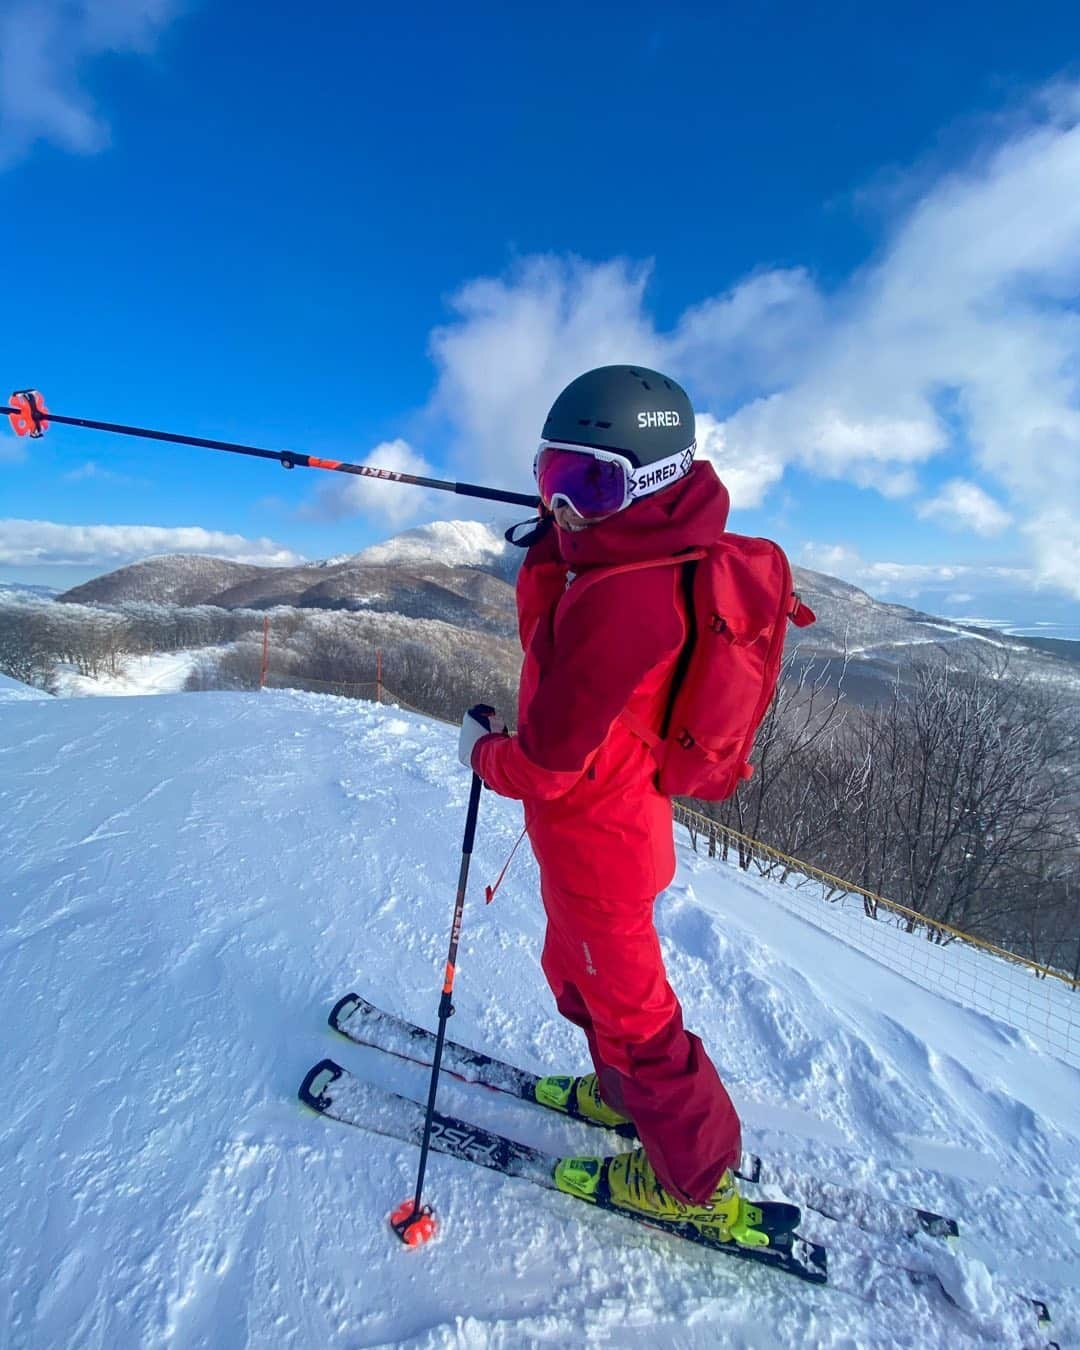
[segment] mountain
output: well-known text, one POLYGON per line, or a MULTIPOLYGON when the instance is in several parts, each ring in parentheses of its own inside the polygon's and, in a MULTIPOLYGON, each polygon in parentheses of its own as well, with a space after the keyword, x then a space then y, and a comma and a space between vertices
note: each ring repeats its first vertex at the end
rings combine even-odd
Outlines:
POLYGON ((39 585, 0 581, 0 604, 25 602, 30 603, 35 603, 55 598, 59 593, 55 588, 39 585))
MULTIPOLYGON (((476 1347, 896 1347, 900 1350, 1014 1350, 1080 1338, 1078 1071, 1045 1051, 1021 1017, 1046 984, 986 954, 936 946, 803 886, 784 886, 693 853, 680 830, 679 873, 655 908, 667 968, 691 1024, 717 1059, 743 1119, 745 1145, 781 1166, 959 1217, 960 1243, 875 1238, 808 1211, 802 1231, 830 1246, 830 1285, 817 1288, 684 1245, 523 1182, 433 1154, 424 1191, 441 1223, 436 1243, 406 1252, 386 1223, 415 1180, 416 1149, 302 1111, 295 1094, 307 1066, 329 1054, 375 1085, 425 1098, 425 1070, 331 1036, 325 1019, 332 1002, 351 989, 430 1028, 434 1023, 459 862, 468 776, 456 760, 457 731, 395 709, 281 691, 83 700, 29 700, 5 706, 4 830, 0 831, 0 1077, 9 1091, 0 1122, 0 1343, 32 1350, 60 1347, 476 1347), (1040 1335, 1027 1294, 1048 1300, 1055 1326, 1040 1335), (944 1278, 956 1307, 933 1285, 867 1255, 944 1278), (1000 991, 1001 1014, 976 1010, 977 991, 1000 991), (904 953, 906 979, 866 952, 904 953)), ((534 864, 525 845, 491 906, 481 898, 520 831, 520 805, 485 792, 465 908, 451 1036, 540 1073, 583 1071, 585 1039, 556 1013, 539 966, 544 924, 534 864)), ((597 1131, 444 1078, 438 1105, 550 1151, 582 1153, 610 1143, 597 1131)))
POLYGON ((60 602, 111 605, 127 602, 141 602, 189 606, 217 603, 212 599, 245 580, 278 570, 201 555, 181 554, 154 556, 107 573, 66 591, 57 597, 60 602))
MULTIPOLYGON (((262 609, 275 606, 402 615, 412 619, 436 619, 459 628, 511 637, 516 633, 513 582, 524 551, 507 544, 496 526, 474 521, 439 521, 408 531, 354 554, 293 567, 262 567, 191 555, 154 557, 99 577, 57 597, 62 602, 115 605, 131 601, 262 609)), ((847 689, 855 699, 874 701, 916 654, 941 655, 964 663, 989 654, 1006 655, 1019 667, 1080 687, 1080 672, 1038 642, 955 623, 901 605, 878 601, 853 584, 797 566, 794 575, 798 592, 818 615, 814 627, 789 634, 789 648, 798 647, 797 662, 827 667, 829 679, 838 679, 842 668, 847 689)))
POLYGON ((290 567, 262 567, 188 555, 161 556, 133 564, 69 590, 58 598, 63 602, 115 605, 130 601, 263 609, 283 605, 299 608, 377 612, 440 620, 460 627, 511 635, 516 632, 512 580, 520 559, 493 530, 476 522, 436 522, 347 557, 290 567))

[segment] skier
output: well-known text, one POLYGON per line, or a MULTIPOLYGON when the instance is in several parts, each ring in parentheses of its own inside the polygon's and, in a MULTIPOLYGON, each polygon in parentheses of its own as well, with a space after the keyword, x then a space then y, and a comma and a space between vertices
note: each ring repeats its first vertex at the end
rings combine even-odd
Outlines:
POLYGON ((526 825, 539 867, 547 927, 541 963, 561 1013, 586 1034, 595 1072, 580 1077, 554 1076, 542 1080, 538 1096, 548 1105, 610 1125, 632 1120, 642 1147, 610 1157, 562 1159, 555 1175, 559 1189, 662 1220, 707 1222, 726 1240, 762 1243, 752 1226, 758 1211, 741 1200, 732 1174, 740 1156, 740 1124, 734 1107, 698 1037, 684 1029, 680 1005, 668 982, 653 921, 653 902, 675 873, 672 806, 655 785, 656 762, 646 738, 660 731, 689 631, 681 567, 655 566, 614 573, 575 592, 575 580, 592 570, 663 558, 716 541, 725 529, 729 495, 709 463, 695 461, 695 418, 689 398, 675 380, 643 367, 609 366, 585 372, 562 391, 549 412, 533 467, 544 509, 518 577, 519 632, 525 655, 519 691, 517 735, 507 735, 503 723, 472 710, 463 719, 459 755, 496 793, 523 801, 526 825))

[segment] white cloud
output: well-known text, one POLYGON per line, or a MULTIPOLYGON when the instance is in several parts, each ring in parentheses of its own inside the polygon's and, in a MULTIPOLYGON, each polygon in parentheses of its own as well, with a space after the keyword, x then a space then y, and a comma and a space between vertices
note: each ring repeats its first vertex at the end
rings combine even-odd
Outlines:
POLYGON ((138 480, 106 468, 92 460, 62 475, 64 481, 77 482, 92 480, 117 484, 135 484, 138 480))
POLYGON ((267 565, 291 565, 304 561, 302 556, 266 538, 248 539, 240 535, 207 530, 196 526, 179 528, 144 525, 69 525, 37 520, 0 519, 0 565, 10 566, 47 565, 95 565, 115 567, 153 554, 176 553, 209 554, 239 562, 267 565))
POLYGON ((907 563, 865 560, 857 551, 845 545, 807 542, 802 545, 797 561, 807 568, 838 577, 864 589, 877 598, 912 601, 929 592, 943 591, 943 597, 956 602, 984 601, 1003 589, 1036 593, 1041 585, 1035 569, 986 564, 939 563, 907 563), (957 582, 962 583, 966 594, 957 594, 957 582))
MULTIPOLYGON (((321 483, 311 503, 300 511, 301 516, 310 519, 340 519, 353 516, 362 516, 395 529, 430 512, 434 491, 370 477, 335 475, 334 480, 321 483)), ((418 476, 431 477, 438 476, 421 456, 403 439, 379 444, 362 462, 365 466, 418 476)))
POLYGON ((696 416, 697 457, 710 460, 728 489, 734 509, 745 509, 760 505, 770 488, 783 475, 784 463, 764 439, 760 444, 745 441, 737 452, 730 445, 727 427, 708 413, 701 413, 696 416))
POLYGON ((823 544, 810 541, 803 544, 798 560, 803 566, 828 574, 851 580, 853 573, 861 571, 865 565, 857 552, 843 545, 833 544, 823 544))
POLYGON ((804 375, 812 362, 816 336, 822 334, 827 316, 823 298, 805 269, 765 271, 752 276, 727 293, 709 299, 685 311, 665 346, 665 361, 715 404, 741 402, 762 392, 783 388, 804 375))
POLYGON ((664 349, 643 309, 643 296, 650 269, 620 260, 592 265, 575 258, 543 257, 525 259, 506 279, 487 278, 470 282, 450 301, 458 320, 433 332, 430 347, 440 373, 432 410, 448 418, 454 433, 454 459, 462 477, 528 492, 532 458, 548 408, 560 389, 582 371, 597 365, 628 362, 656 365, 664 349))
POLYGON ((961 447, 1001 502, 984 489, 936 499, 928 517, 984 534, 1014 518, 1040 578, 1080 596, 1080 316, 1074 303, 1080 276, 1080 85, 1062 82, 1043 91, 980 151, 968 164, 924 188, 894 223, 878 257, 829 295, 802 269, 763 271, 693 306, 664 334, 644 308, 649 267, 620 260, 591 265, 579 259, 530 258, 503 277, 472 282, 452 301, 457 317, 431 337, 440 379, 431 410, 448 418, 461 475, 521 488, 548 405, 564 383, 592 365, 628 361, 653 365, 687 381, 702 417, 701 452, 722 466, 741 505, 757 504, 790 464, 899 499, 916 497, 922 465, 961 447))
POLYGON ((103 149, 109 143, 109 128, 79 81, 91 60, 107 52, 152 52, 161 31, 179 11, 180 0, 55 0, 13 0, 0 15, 0 169, 21 160, 37 141, 47 141, 65 150, 89 155, 103 149))
POLYGON ((1010 514, 976 484, 967 480, 958 478, 947 481, 936 496, 920 504, 917 508, 919 518, 937 520, 951 528, 970 529, 979 534, 988 536, 1000 533, 1011 521, 1010 514))

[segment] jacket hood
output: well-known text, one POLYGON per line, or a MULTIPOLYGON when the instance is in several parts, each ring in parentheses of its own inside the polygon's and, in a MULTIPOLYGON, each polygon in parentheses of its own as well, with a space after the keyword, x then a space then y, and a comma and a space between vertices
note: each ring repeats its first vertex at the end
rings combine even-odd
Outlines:
POLYGON ((688 475, 669 488, 639 501, 608 519, 576 532, 555 528, 556 546, 563 560, 574 568, 616 565, 671 556, 691 548, 709 545, 717 540, 725 531, 729 508, 729 494, 710 463, 702 460, 696 462, 688 475))

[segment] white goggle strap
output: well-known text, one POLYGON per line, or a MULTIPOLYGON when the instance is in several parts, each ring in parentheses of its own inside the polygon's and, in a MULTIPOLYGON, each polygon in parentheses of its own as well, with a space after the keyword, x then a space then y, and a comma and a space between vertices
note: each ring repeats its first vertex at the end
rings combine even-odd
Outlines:
POLYGON ((696 447, 696 440, 686 448, 667 458, 633 470, 630 485, 630 500, 637 500, 663 489, 689 473, 693 463, 696 447))

